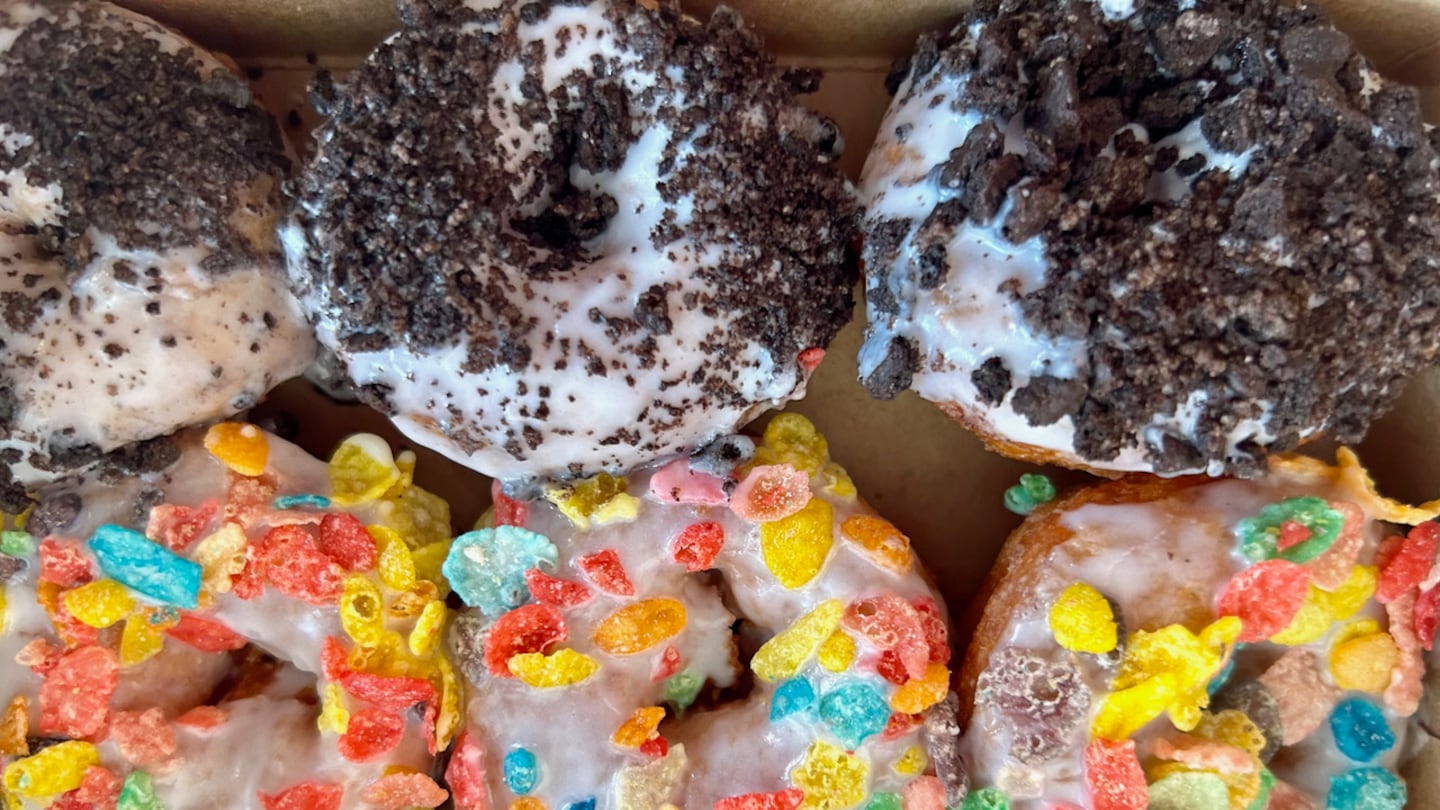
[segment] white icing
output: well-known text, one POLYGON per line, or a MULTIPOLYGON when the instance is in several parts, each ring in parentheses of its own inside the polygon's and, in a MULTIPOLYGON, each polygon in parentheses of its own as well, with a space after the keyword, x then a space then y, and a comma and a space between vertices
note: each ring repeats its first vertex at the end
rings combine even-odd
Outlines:
POLYGON ((1135 13, 1135 0, 1094 0, 1100 8, 1105 17, 1110 20, 1122 20, 1127 19, 1135 13))

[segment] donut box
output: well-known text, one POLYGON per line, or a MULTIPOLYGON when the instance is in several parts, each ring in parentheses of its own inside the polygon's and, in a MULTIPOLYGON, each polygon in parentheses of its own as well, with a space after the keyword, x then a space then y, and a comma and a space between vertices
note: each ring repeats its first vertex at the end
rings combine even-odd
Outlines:
MULTIPOLYGON (((844 462, 868 501, 909 536, 958 617, 978 590, 1005 537, 1020 520, 1003 508, 1004 493, 1025 472, 1044 472, 1061 484, 1085 481, 1084 474, 1035 467, 986 452, 978 440, 910 392, 890 402, 874 401, 856 381, 861 327, 852 322, 832 345, 804 400, 790 408, 811 418, 830 441, 833 455, 844 462)), ((121 4, 151 15, 237 59, 268 106, 279 115, 294 143, 302 150, 317 117, 308 102, 307 87, 318 67, 343 73, 396 25, 387 0, 318 0, 301 4, 255 0, 240 5, 206 0, 121 0, 121 4)), ((907 51, 915 33, 964 7, 953 0, 915 0, 903 3, 735 1, 788 63, 825 69, 826 78, 810 103, 837 121, 846 140, 845 166, 857 174, 889 99, 883 85, 892 58, 907 51)), ((1328 0, 1325 5, 1389 76, 1421 86, 1432 119, 1440 120, 1440 6, 1432 0, 1328 0)), ((1440 488, 1440 430, 1432 414, 1440 403, 1440 369, 1415 379, 1397 410, 1376 425, 1357 450, 1387 495, 1416 503, 1434 498, 1440 488)), ((377 432, 397 446, 412 447, 383 418, 363 405, 340 405, 318 394, 310 384, 298 380, 281 387, 251 414, 254 420, 291 429, 306 449, 323 457, 346 435, 359 431, 377 432)), ((426 450, 415 448, 421 458, 417 481, 451 502, 456 526, 467 527, 490 505, 490 481, 426 450)), ((1406 773, 1413 790, 1410 807, 1440 806, 1440 742, 1432 740, 1420 749, 1406 773)), ((1434 671, 1422 713, 1427 729, 1440 729, 1440 680, 1434 671)), ((707 13, 716 4, 705 0, 691 4, 695 13, 707 13)), ((1333 447, 1312 447, 1314 454, 1330 457, 1333 447)))

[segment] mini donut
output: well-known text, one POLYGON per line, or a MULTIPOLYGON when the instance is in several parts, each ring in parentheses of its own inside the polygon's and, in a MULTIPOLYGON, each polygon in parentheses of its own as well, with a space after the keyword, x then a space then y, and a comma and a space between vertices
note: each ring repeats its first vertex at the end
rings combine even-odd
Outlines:
POLYGON ((0 171, 0 339, 0 508, 23 511, 25 490, 93 464, 105 454, 122 473, 163 466, 174 449, 143 443, 187 426, 221 418, 253 406, 271 387, 303 370, 316 348, 286 281, 276 227, 283 205, 280 186, 290 166, 278 128, 230 66, 157 23, 108 3, 24 0, 0 7, 0 12, 0 171))
POLYGON ((460 686, 441 644, 447 591, 438 575, 450 538, 448 504, 413 484, 414 454, 395 456, 380 438, 363 434, 343 442, 328 465, 252 425, 227 422, 175 434, 178 458, 162 471, 117 480, 110 474, 84 473, 45 489, 19 529, 0 534, 0 585, 5 602, 0 629, 0 784, 5 808, 115 807, 116 795, 155 796, 159 805, 130 803, 121 807, 294 809, 436 807, 446 800, 436 759, 448 746, 459 720, 460 686))
POLYGON ((1353 443, 1399 397, 1404 379, 1440 357, 1437 161, 1433 132, 1422 123, 1415 91, 1385 81, 1314 6, 1266 0, 1081 0, 986 1, 949 32, 923 37, 910 61, 894 74, 896 92, 860 181, 869 330, 860 357, 861 377, 874 395, 886 398, 910 388, 1009 456, 1096 471, 1257 476, 1267 456, 1322 436, 1353 443))
POLYGON ((498 491, 490 527, 456 538, 443 571, 469 609, 455 618, 450 637, 455 664, 470 681, 466 721, 445 774, 458 810, 492 807, 652 810, 673 805, 692 809, 904 807, 938 810, 964 798, 953 760, 956 737, 944 606, 898 530, 863 505, 845 471, 828 458, 825 440, 804 417, 782 413, 770 423, 758 448, 748 438, 733 437, 705 456, 649 466, 622 478, 606 476, 546 488, 542 497, 514 501, 498 491))
POLYGON ((1302 457, 1277 456, 1268 475, 1254 480, 1134 476, 1085 488, 1038 508, 1008 540, 976 606, 984 605, 957 682, 964 735, 959 746, 975 792, 1019 810, 1058 807, 1095 808, 1306 808, 1402 810, 1407 786, 1395 773, 1411 750, 1407 736, 1422 696, 1423 656, 1433 645, 1440 606, 1439 501, 1415 509, 1380 497, 1352 452, 1340 450, 1338 467, 1302 457))
POLYGON ((338 355, 362 399, 386 413, 411 439, 495 478, 568 477, 621 472, 668 454, 691 451, 803 393, 810 373, 852 310, 853 192, 836 163, 842 144, 835 124, 802 108, 795 97, 816 87, 814 74, 780 71, 733 11, 721 10, 705 24, 684 15, 674 0, 594 0, 590 2, 438 1, 412 4, 405 28, 377 49, 328 103, 330 120, 317 135, 317 155, 302 174, 298 211, 283 234, 294 282, 322 343, 338 355))

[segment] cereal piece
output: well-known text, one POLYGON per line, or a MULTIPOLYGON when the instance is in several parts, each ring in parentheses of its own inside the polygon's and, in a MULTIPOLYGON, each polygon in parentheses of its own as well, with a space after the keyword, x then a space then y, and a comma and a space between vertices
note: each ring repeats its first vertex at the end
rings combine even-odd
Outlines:
POLYGON ((1258 515, 1242 520, 1237 526, 1235 531, 1242 553, 1249 559, 1257 562, 1281 558, 1293 563, 1306 563, 1316 558, 1334 543, 1344 524, 1344 515, 1322 499, 1317 497, 1298 497, 1265 506, 1258 515), (1279 543, 1286 524, 1294 524, 1306 530, 1305 538, 1282 549, 1279 543))
POLYGON ((683 745, 677 744, 669 749, 666 755, 656 758, 645 764, 623 768, 614 780, 614 792, 616 806, 628 810, 662 810, 670 806, 669 800, 687 769, 688 761, 683 745))
MULTIPOLYGON (((86 770, 80 786, 70 796, 77 802, 97 810, 104 808, 116 808, 123 785, 121 778, 116 774, 102 766, 92 766, 86 770)), ((60 807, 58 803, 51 807, 60 807)))
POLYGON ((1080 652, 1099 654, 1111 652, 1118 644, 1118 627, 1111 604, 1107 598, 1091 586, 1084 583, 1075 583, 1065 589, 1050 609, 1049 618, 1050 627, 1058 644, 1065 649, 1080 652))
POLYGON ((395 484, 401 481, 402 473, 388 444, 380 437, 369 434, 359 434, 348 438, 333 452, 328 465, 328 474, 332 492, 331 497, 336 506, 348 507, 381 499, 395 484))
POLYGON ((1091 741, 1084 751, 1084 770, 1085 782, 1095 810, 1145 810, 1148 800, 1148 790, 1144 773, 1137 758, 1134 741, 1127 739, 1115 742, 1100 737, 1091 741))
POLYGON ((1421 643, 1415 632, 1414 610, 1417 597, 1413 590, 1393 600, 1385 606, 1393 640, 1396 646, 1397 660, 1383 694, 1384 702, 1389 709, 1399 715, 1408 717, 1418 710, 1424 687, 1425 663, 1421 653, 1421 643))
POLYGON ((378 645, 385 630, 384 602, 377 585, 367 577, 359 574, 353 574, 345 577, 339 603, 340 620, 345 633, 358 644, 373 647, 378 645))
POLYGON ((216 595, 232 591, 233 580, 245 571, 248 555, 249 541, 243 529, 235 523, 226 523, 213 533, 200 540, 194 551, 194 560, 202 566, 202 586, 216 595))
POLYGON ((29 728, 29 702, 24 695, 16 695, 11 700, 4 712, 0 714, 0 757, 21 757, 29 755, 30 749, 28 740, 29 728))
POLYGON ((598 525, 633 520, 638 512, 639 500, 626 492, 627 483, 625 478, 602 473, 594 477, 565 485, 552 485, 546 487, 544 494, 574 526, 582 530, 590 528, 592 521, 598 525))
MULTIPOLYGON (((156 794, 151 775, 143 771, 134 771, 126 776, 117 799, 117 810, 167 810, 156 794)), ((308 806, 302 810, 311 810, 308 806)))
POLYGON ((418 657, 428 657, 434 650, 439 641, 448 612, 444 603, 438 600, 431 600, 425 604, 407 638, 407 645, 411 653, 418 657))
POLYGON ((343 689, 350 695, 373 704, 377 707, 397 712, 406 710, 417 704, 434 702, 437 691, 431 681, 416 677, 375 675, 371 673, 350 671, 342 673, 338 679, 343 689))
POLYGON ((811 743, 800 763, 790 774, 792 784, 804 791, 805 797, 802 807, 808 810, 842 810, 853 807, 865 798, 868 767, 865 761, 823 740, 811 743))
POLYGON ((872 794, 870 801, 865 805, 864 810, 903 810, 903 801, 901 795, 895 793, 882 791, 872 794))
POLYGON ((682 662, 679 650, 674 645, 667 645, 660 657, 656 662, 651 675, 652 681, 656 682, 665 680, 679 671, 682 662))
POLYGON ((9 556, 22 558, 30 556, 36 549, 35 538, 27 532, 13 529, 2 529, 0 533, 0 552, 9 556))
POLYGON ((510 658, 521 653, 544 653, 547 648, 565 641, 569 635, 563 616, 557 608, 543 604, 528 604, 503 614, 488 630, 484 643, 484 660, 490 673, 498 677, 513 677, 508 665, 510 658))
POLYGON ((923 677, 930 660, 930 641, 920 614, 909 602, 895 595, 885 594, 856 601, 846 607, 843 626, 857 631, 880 651, 895 651, 905 671, 907 679, 923 677))
POLYGON ((167 630, 166 634, 200 651, 214 653, 242 649, 247 643, 245 638, 218 621, 195 613, 183 612, 178 623, 167 630))
POLYGON ((1004 504, 1007 510, 1019 515, 1028 515, 1041 505, 1055 499, 1058 493, 1053 483, 1048 476, 1037 474, 1022 474, 1017 485, 1008 488, 1004 494, 1004 504))
POLYGON ((569 686, 585 681, 599 669, 599 663, 591 657, 567 648, 563 648, 549 654, 536 652, 518 653, 508 659, 507 664, 510 673, 528 685, 538 688, 553 688, 569 686))
POLYGON ((1066 659, 1048 662, 1035 653, 1007 646, 996 653, 977 680, 976 690, 977 702, 992 706, 1012 729, 1012 745, 1010 753, 1023 763, 1037 765, 1051 759, 1063 750, 1072 732, 1084 719, 1088 712, 1091 695, 1075 665, 1066 659))
POLYGON ((278 511, 284 511, 308 509, 313 510, 325 510, 331 508, 332 502, 329 497, 312 493, 277 496, 272 502, 273 508, 278 511))
POLYGON ((122 756, 133 765, 143 767, 161 764, 169 759, 177 749, 174 731, 159 708, 151 708, 143 712, 116 712, 110 724, 109 739, 115 743, 122 756))
POLYGON ((1305 565, 1312 573, 1312 583, 1325 590, 1333 590, 1341 585, 1350 574, 1367 542, 1365 531, 1367 518, 1363 510, 1354 503, 1331 503, 1331 507, 1342 515, 1343 523, 1339 536, 1327 550, 1305 565))
POLYGON ((71 588, 91 581, 94 577, 90 561, 85 557, 78 543, 48 538, 41 541, 38 548, 40 567, 39 579, 43 582, 53 583, 63 588, 71 588))
POLYGON ((1353 770, 1332 779, 1327 802, 1327 810, 1402 810, 1407 800, 1407 792, 1404 782, 1384 768, 1370 767, 1353 770))
POLYGON ((442 569, 451 586, 466 605, 478 608, 486 617, 495 618, 512 608, 523 604, 530 596, 524 573, 533 568, 554 569, 558 561, 558 553, 553 543, 543 535, 514 526, 501 526, 494 529, 484 529, 464 534, 454 540, 442 569))
POLYGON ((908 714, 917 714, 934 705, 944 698, 949 688, 950 674, 948 669, 944 664, 930 663, 921 677, 909 680, 892 695, 889 705, 897 711, 908 714))
POLYGON ((1336 621, 1348 619, 1360 610, 1372 597, 1378 584, 1378 569, 1373 566, 1355 566, 1350 571, 1344 581, 1329 592, 1322 591, 1326 596, 1326 607, 1336 621))
POLYGON ((922 741, 930 755, 935 773, 945 786, 947 803, 954 806, 962 801, 969 788, 968 776, 963 764, 960 752, 960 729, 958 721, 959 698, 953 690, 940 702, 924 713, 921 734, 922 741))
POLYGON ((1378 632, 1349 639, 1336 644, 1330 651, 1330 670, 1337 686, 1343 689, 1352 689, 1379 694, 1388 687, 1392 672, 1399 661, 1400 653, 1394 639, 1389 633, 1378 632))
POLYGON ((536 568, 531 568, 525 572, 524 577, 532 598, 539 602, 560 607, 575 607, 588 601, 593 597, 590 589, 584 584, 554 577, 536 568))
POLYGON ((792 788, 770 793, 751 793, 723 798, 715 803, 714 810, 797 810, 803 802, 805 795, 803 790, 792 788))
POLYGON ((708 521, 693 524, 687 527, 678 534, 671 545, 672 558, 691 572, 700 572, 714 567, 715 560, 724 545, 725 538, 723 526, 716 522, 708 521))
POLYGON ((948 664, 952 653, 949 646, 947 621, 938 603, 931 596, 924 596, 917 599, 912 603, 920 617, 922 626, 930 649, 929 661, 948 664))
POLYGON ((788 589, 798 588, 814 579, 821 570, 833 544, 833 510, 828 501, 813 497, 803 508, 783 519, 761 524, 761 546, 762 556, 769 571, 788 589))
POLYGON ((1307 595, 1310 576, 1309 571, 1296 563, 1281 559, 1268 559, 1239 572, 1228 582, 1217 600, 1216 611, 1219 616, 1238 616, 1244 624, 1238 640, 1246 643, 1263 641, 1286 629, 1299 611, 1307 595))
POLYGON ((1338 748, 1350 759, 1363 763, 1372 762, 1380 754, 1392 748, 1396 744, 1396 739, 1381 708, 1374 703, 1363 698, 1351 698, 1341 702, 1330 716, 1330 726, 1338 748))
POLYGON ((1218 775, 1201 771, 1182 771, 1170 774, 1150 785, 1148 791, 1150 810, 1231 810, 1228 786, 1218 775))
POLYGON ((597 587, 604 592, 619 596, 635 596, 635 587, 629 579, 618 553, 615 549, 604 549, 597 552, 580 557, 577 561, 578 566, 597 587))
MULTIPOLYGON (((1183 626, 1173 625, 1151 632, 1142 631, 1131 634, 1127 641, 1119 672, 1112 683, 1112 690, 1122 691, 1150 679, 1162 676, 1167 677, 1174 692, 1166 697, 1163 707, 1179 730, 1191 730, 1199 717, 1200 709, 1208 704, 1207 686, 1221 667, 1225 649, 1239 632, 1239 622, 1233 618, 1221 618, 1207 627, 1197 636, 1183 626)), ((1161 689, 1152 694, 1158 698, 1165 695, 1161 689)))
POLYGON ((1436 563, 1437 547, 1440 547, 1440 523, 1429 521, 1413 528, 1394 554, 1380 568, 1380 575, 1375 594, 1375 599, 1384 605, 1419 586, 1436 563))
POLYGON ((304 782, 272 795, 259 792, 258 796, 265 810, 340 810, 344 789, 340 784, 304 782))
MULTIPOLYGON (((1009 797, 1001 790, 995 787, 985 787, 967 794, 960 810, 1009 810, 1010 806, 1009 797)), ((1096 810, 1103 810, 1098 804, 1096 810)))
POLYGON ((1092 723, 1092 736, 1105 740, 1124 740, 1162 713, 1176 698, 1179 692, 1176 675, 1166 672, 1142 681, 1132 686, 1110 692, 1105 698, 1092 723))
POLYGON ((515 748, 505 754, 502 764, 504 781, 512 792, 522 795, 530 793, 537 785, 540 777, 538 760, 534 753, 524 748, 515 748))
POLYGON ((902 795, 903 805, 911 810, 945 810, 944 788, 938 779, 932 776, 922 776, 909 782, 903 789, 902 795))
POLYGON ((339 599, 343 593, 345 572, 321 550, 318 540, 302 526, 276 526, 267 532, 263 539, 251 547, 251 561, 265 582, 284 594, 317 605, 328 605, 339 599))
POLYGON ((725 482, 721 477, 693 469, 690 459, 679 459, 662 467, 651 476, 649 483, 649 492, 660 503, 678 504, 721 505, 730 498, 725 491, 725 482))
POLYGON ((871 684, 858 680, 850 680, 825 693, 819 702, 818 713, 820 718, 847 749, 856 750, 866 738, 881 733, 885 728, 890 715, 890 706, 882 695, 871 684))
POLYGON ((347 571, 366 572, 374 570, 377 563, 378 549, 376 541, 359 519, 349 513, 328 513, 321 520, 319 530, 319 545, 323 553, 347 571))
POLYGON ((362 794, 362 800, 380 810, 408 810, 412 808, 438 808, 450 795, 426 774, 413 772, 397 772, 384 775, 366 787, 362 794))
POLYGON ((1322 725, 1343 694, 1341 690, 1325 681, 1319 668, 1320 663, 1315 653, 1301 649, 1293 649, 1288 651, 1269 668, 1259 679, 1277 701, 1281 727, 1283 731, 1283 745, 1288 746, 1299 743, 1322 725))
POLYGON ((229 719, 228 713, 223 709, 213 706, 199 706, 191 709, 175 718, 175 724, 194 731, 204 732, 213 730, 225 724, 229 719))
MULTIPOLYGON (((929 763, 922 747, 911 745, 891 767, 895 772, 903 776, 914 776, 923 772, 929 763)), ((944 787, 940 784, 940 798, 938 804, 943 807, 944 801, 944 787)))
POLYGON ((836 598, 821 603, 786 629, 763 644, 752 658, 751 667, 757 677, 768 682, 773 682, 794 676, 805 662, 818 651, 819 647, 838 627, 845 610, 844 603, 836 598))
POLYGON ((596 626, 593 636, 595 643, 605 652, 615 655, 632 655, 649 649, 680 633, 688 623, 684 604, 667 596, 642 600, 623 607, 610 614, 596 626))
POLYGON ((1433 649, 1437 630, 1440 626, 1440 583, 1422 594, 1417 600, 1414 612, 1414 628, 1424 650, 1429 651, 1433 649))
POLYGON ((1284 736, 1279 703, 1264 684, 1256 680, 1238 680, 1227 684, 1212 696, 1209 709, 1214 714, 1218 715, 1228 711, 1237 711, 1245 715, 1264 737, 1265 743, 1256 753, 1262 762, 1269 762, 1280 749, 1284 736))
POLYGON ((754 466, 739 483, 731 494, 729 504, 732 512, 743 519, 756 523, 766 523, 784 519, 800 511, 812 498, 809 474, 788 464, 754 466))
POLYGON ((755 451, 755 460, 758 465, 788 464, 808 475, 816 472, 828 456, 828 443, 808 418, 796 413, 782 413, 774 416, 764 431, 762 443, 755 451))
POLYGON ((814 708, 816 697, 815 691, 809 680, 803 677, 796 677, 781 682, 773 694, 771 700, 770 720, 774 722, 796 714, 807 713, 814 708))
POLYGON ((66 609, 74 618, 91 627, 101 629, 109 627, 124 619, 134 608, 135 604, 128 589, 113 580, 106 579, 87 583, 66 592, 63 598, 66 609))
POLYGON ((831 672, 843 672, 849 668, 856 658, 856 641, 842 629, 837 629, 821 646, 817 654, 818 660, 822 667, 831 672))
POLYGON ((1152 745, 1152 752, 1157 759, 1179 763, 1191 769, 1214 771, 1221 774, 1249 773, 1257 770, 1257 760, 1244 749, 1218 741, 1176 732, 1170 737, 1157 738, 1152 745))
POLYGON ((334 682, 324 684, 319 690, 320 704, 320 714, 316 724, 321 731, 337 734, 344 734, 348 727, 350 716, 340 685, 334 682))
POLYGON ((852 515, 841 524, 841 536, 859 546, 873 562, 898 574, 907 574, 913 566, 913 555, 908 538, 887 520, 874 515, 852 515))
POLYGON ((646 742, 658 737, 658 726, 665 716, 665 708, 658 706, 636 708, 632 715, 612 736, 612 742, 619 747, 629 749, 637 749, 646 742))
POLYGON ((406 591, 415 586, 418 576, 413 556, 405 538, 395 531, 385 526, 377 524, 366 528, 376 540, 378 549, 376 569, 382 584, 394 591, 406 591))
POLYGON ((109 701, 118 684, 118 658, 111 650, 97 646, 86 646, 65 653, 46 676, 39 693, 40 717, 38 726, 41 733, 81 739, 98 737, 108 722, 109 701))
POLYGON ((374 759, 395 749, 399 744, 404 734, 405 720, 397 714, 374 708, 366 708, 352 714, 337 744, 338 750, 342 757, 352 762, 362 762, 374 759))
POLYGON ((59 795, 78 788, 82 783, 87 770, 100 764, 99 754, 95 746, 87 742, 71 740, 57 743, 42 749, 34 755, 11 762, 5 767, 3 779, 6 791, 21 798, 42 798, 59 795))
POLYGON ((664 684, 665 701, 675 707, 677 711, 683 711, 694 703, 703 685, 703 679, 691 673, 685 672, 673 676, 667 679, 664 684))
POLYGON ((484 751, 467 730, 457 738, 444 774, 444 782, 450 789, 455 810, 488 810, 488 792, 486 788, 484 761, 484 751))
POLYGON ((210 426, 204 438, 204 447, 235 473, 250 477, 260 476, 265 472, 269 450, 267 438, 262 430, 251 424, 232 422, 224 422, 210 426))
POLYGON ((145 532, 147 537, 178 553, 182 552, 206 533, 219 511, 218 504, 213 500, 209 500, 197 507, 167 504, 159 504, 151 508, 145 532))

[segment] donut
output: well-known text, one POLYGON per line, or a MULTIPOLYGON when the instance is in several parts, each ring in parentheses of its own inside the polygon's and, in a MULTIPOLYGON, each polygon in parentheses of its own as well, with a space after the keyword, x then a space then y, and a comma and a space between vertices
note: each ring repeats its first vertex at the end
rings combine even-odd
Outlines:
POLYGON ((284 206, 280 188, 290 166, 278 128, 231 66, 150 20, 107 3, 22 0, 0 7, 0 157, 0 340, 0 508, 13 513, 24 510, 26 490, 105 460, 121 474, 158 468, 174 458, 173 447, 152 441, 185 426, 223 418, 254 405, 272 386, 301 372, 316 349, 287 281, 276 226, 284 206))
POLYGON ((735 435, 699 456, 647 466, 623 478, 605 475, 548 487, 529 498, 511 498, 498 488, 489 526, 456 538, 442 570, 465 606, 451 626, 450 645, 456 666, 469 682, 465 722, 445 773, 458 810, 492 807, 654 810, 664 807, 739 809, 957 806, 965 793, 953 760, 956 738, 945 608, 898 529, 863 505, 847 473, 829 458, 825 440, 804 417, 783 412, 769 423, 760 442, 735 435))
POLYGON ((759 414, 802 395, 811 372, 852 310, 853 191, 836 163, 842 144, 835 124, 798 106, 796 95, 816 89, 815 74, 779 70, 733 11, 717 11, 705 24, 682 14, 674 0, 596 0, 588 2, 441 1, 407 5, 407 25, 378 48, 341 88, 318 87, 330 119, 317 135, 317 154, 301 174, 298 209, 283 231, 292 280, 322 344, 336 353, 363 400, 384 412, 414 441, 495 478, 577 477, 625 471, 665 455, 696 450, 759 414))
POLYGON ((100 471, 85 472, 39 491, 37 507, 0 538, 0 699, 0 783, 6 808, 116 807, 202 808, 219 806, 268 810, 437 807, 447 799, 437 763, 459 724, 460 683, 441 645, 448 591, 438 573, 450 540, 448 503, 413 484, 414 453, 394 454, 378 436, 360 434, 343 442, 327 464, 251 424, 226 422, 176 433, 177 459, 164 470, 120 479, 100 471))
POLYGON ((922 37, 913 56, 892 75, 896 93, 860 179, 868 328, 860 356, 860 376, 873 395, 884 398, 912 389, 1007 455, 1106 473, 1258 475, 1268 456, 1322 436, 1353 443, 1398 398, 1405 379, 1440 357, 1436 245, 1440 227, 1434 135, 1422 122, 1415 91, 1384 81, 1312 5, 1267 1, 1099 0, 984 2, 951 31, 922 37))
POLYGON ((983 605, 957 681, 962 753, 975 793, 1016 808, 1306 808, 1402 810, 1408 789, 1395 772, 1410 751, 1409 721, 1421 702, 1425 652, 1434 645, 1440 599, 1439 502, 1412 508, 1380 497, 1352 452, 1341 449, 1336 467, 1304 457, 1276 456, 1268 475, 1255 479, 1133 476, 1084 488, 1037 508, 1007 542, 977 604, 983 605))

